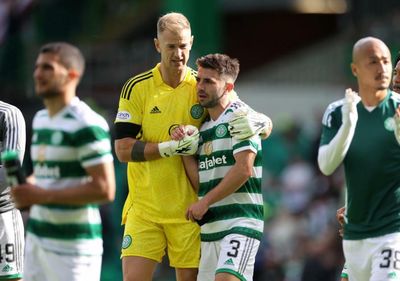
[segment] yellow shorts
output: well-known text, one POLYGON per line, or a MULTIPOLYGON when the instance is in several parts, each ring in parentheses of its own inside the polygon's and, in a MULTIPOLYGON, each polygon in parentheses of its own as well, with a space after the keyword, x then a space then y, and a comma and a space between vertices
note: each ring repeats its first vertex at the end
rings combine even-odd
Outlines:
POLYGON ((156 223, 143 219, 132 213, 130 213, 125 224, 124 236, 122 244, 121 257, 132 256, 138 256, 148 258, 156 261, 160 263, 167 249, 170 266, 177 268, 198 268, 200 257, 200 227, 195 223, 189 221, 181 223, 156 223))

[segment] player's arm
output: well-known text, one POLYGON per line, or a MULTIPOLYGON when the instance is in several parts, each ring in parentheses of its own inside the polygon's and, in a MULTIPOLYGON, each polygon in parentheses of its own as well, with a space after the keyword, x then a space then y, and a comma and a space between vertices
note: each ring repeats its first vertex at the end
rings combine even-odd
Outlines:
POLYGON ((17 207, 22 208, 28 207, 34 204, 55 204, 78 205, 82 205, 92 203, 99 203, 110 202, 114 200, 115 192, 115 179, 113 161, 108 162, 84 168, 90 178, 86 183, 73 187, 61 189, 45 189, 35 185, 27 183, 22 185, 17 186, 11 189, 11 193, 17 207))
POLYGON ((349 148, 355 132, 356 124, 358 119, 358 115, 356 106, 360 99, 358 95, 350 89, 347 89, 344 102, 341 109, 342 115, 342 124, 334 138, 327 144, 319 147, 318 156, 318 164, 321 171, 324 175, 329 175, 333 173, 342 162, 349 148))
POLYGON ((18 153, 21 163, 24 157, 26 141, 26 127, 24 117, 19 109, 16 108, 9 111, 6 111, 4 117, 2 143, 3 144, 2 151, 9 150, 13 150, 18 151, 18 153))
POLYGON ((115 133, 116 135, 114 143, 115 151, 118 158, 120 162, 139 162, 153 160, 161 158, 160 153, 158 149, 158 144, 154 143, 146 142, 136 139, 136 137, 139 133, 141 129, 140 125, 131 123, 123 122, 115 123, 115 133))
POLYGON ((191 184, 196 193, 197 194, 199 190, 199 178, 198 165, 198 161, 197 157, 193 156, 183 156, 182 159, 187 177, 188 177, 191 184))
POLYGON ((240 152, 239 152, 234 155, 235 163, 222 180, 217 186, 205 195, 202 199, 195 203, 190 206, 187 211, 186 217, 191 220, 200 220, 207 211, 210 206, 238 190, 253 174, 253 169, 256 153, 251 150, 245 150, 240 152))
POLYGON ((129 123, 119 122, 115 124, 116 136, 114 144, 117 157, 121 162, 140 162, 154 160, 163 157, 169 157, 177 155, 191 155, 196 152, 198 144, 198 134, 185 138, 181 141, 177 141, 173 140, 159 143, 144 142, 135 138, 141 129, 140 125, 129 123))
POLYGON ((399 145, 400 143, 400 105, 397 106, 394 118, 395 122, 395 127, 394 131, 395 137, 399 145))

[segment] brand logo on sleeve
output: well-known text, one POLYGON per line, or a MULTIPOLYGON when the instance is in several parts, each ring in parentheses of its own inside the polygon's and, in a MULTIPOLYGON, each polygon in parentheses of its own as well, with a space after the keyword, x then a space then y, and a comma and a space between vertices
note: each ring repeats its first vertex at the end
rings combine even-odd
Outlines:
POLYGON ((117 113, 116 119, 119 120, 125 121, 130 119, 131 117, 130 113, 126 111, 121 111, 117 113))

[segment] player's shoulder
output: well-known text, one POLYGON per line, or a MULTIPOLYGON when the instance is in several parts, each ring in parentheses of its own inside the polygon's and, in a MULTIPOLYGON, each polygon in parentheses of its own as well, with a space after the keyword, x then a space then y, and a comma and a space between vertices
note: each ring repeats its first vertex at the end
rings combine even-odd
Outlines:
POLYGON ((129 99, 131 92, 138 87, 147 83, 151 82, 151 81, 154 77, 154 68, 150 70, 146 71, 131 77, 125 82, 123 87, 121 91, 121 98, 129 99))
POLYGON ((77 98, 75 98, 68 107, 64 114, 63 118, 76 120, 78 124, 79 124, 83 127, 88 126, 98 126, 108 130, 108 124, 105 119, 105 118, 95 111, 87 104, 83 101, 82 101, 77 98))
POLYGON ((250 110, 252 110, 251 107, 241 100, 239 99, 235 99, 235 100, 231 102, 227 109, 226 109, 224 114, 226 115, 241 112, 246 112, 250 110))
POLYGON ((342 99, 336 100, 328 104, 328 105, 325 111, 325 114, 330 114, 334 112, 338 109, 342 107, 345 101, 345 100, 344 96, 342 99))
POLYGON ((0 112, 4 114, 16 114, 14 113, 20 114, 21 112, 21 110, 17 107, 11 104, 6 102, 0 101, 0 112))
POLYGON ((398 104, 400 104, 400 94, 394 91, 390 91, 390 99, 391 99, 398 104))

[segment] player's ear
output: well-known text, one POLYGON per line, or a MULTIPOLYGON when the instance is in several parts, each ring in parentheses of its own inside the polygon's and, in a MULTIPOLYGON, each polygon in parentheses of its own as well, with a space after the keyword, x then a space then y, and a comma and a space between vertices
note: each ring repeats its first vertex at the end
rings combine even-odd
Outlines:
POLYGON ((160 50, 160 44, 158 38, 154 38, 154 44, 157 51, 158 53, 162 52, 160 50))
POLYGON ((357 77, 357 68, 355 64, 353 63, 351 63, 351 70, 354 76, 357 77))
POLYGON ((194 40, 194 36, 192 34, 190 42, 190 51, 193 45, 194 40))
POLYGON ((78 71, 74 69, 70 69, 68 72, 68 77, 71 79, 79 79, 80 75, 78 71))
POLYGON ((231 83, 227 82, 226 85, 226 90, 229 92, 233 90, 234 88, 234 83, 231 83))

